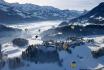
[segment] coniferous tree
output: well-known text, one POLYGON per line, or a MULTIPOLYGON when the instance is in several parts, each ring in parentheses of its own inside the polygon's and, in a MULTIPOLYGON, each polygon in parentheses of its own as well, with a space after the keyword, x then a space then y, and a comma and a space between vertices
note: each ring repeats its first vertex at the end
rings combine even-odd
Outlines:
POLYGON ((0 45, 0 59, 2 59, 2 55, 1 48, 1 43, 0 45))

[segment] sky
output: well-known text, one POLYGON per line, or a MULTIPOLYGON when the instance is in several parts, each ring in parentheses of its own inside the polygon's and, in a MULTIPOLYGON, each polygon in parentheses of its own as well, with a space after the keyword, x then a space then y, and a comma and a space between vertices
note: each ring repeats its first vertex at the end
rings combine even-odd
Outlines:
POLYGON ((43 6, 53 6, 57 8, 64 9, 74 10, 78 10, 81 11, 87 9, 85 10, 90 10, 99 4, 99 3, 104 2, 104 0, 4 0, 11 3, 15 3, 16 2, 24 4, 25 3, 30 3, 43 6))

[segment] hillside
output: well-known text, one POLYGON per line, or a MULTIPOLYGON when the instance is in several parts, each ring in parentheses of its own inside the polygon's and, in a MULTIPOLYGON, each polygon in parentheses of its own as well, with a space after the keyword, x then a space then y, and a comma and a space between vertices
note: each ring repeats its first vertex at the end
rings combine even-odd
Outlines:
POLYGON ((48 20, 64 20, 71 19, 77 17, 82 14, 80 11, 70 10, 61 10, 57 8, 55 8, 51 6, 40 6, 32 4, 26 4, 12 3, 8 3, 2 0, 0 2, 0 23, 12 23, 27 22, 37 21, 48 20))
POLYGON ((60 24, 60 26, 65 25, 72 24, 104 24, 104 2, 101 3, 97 6, 93 8, 93 9, 89 11, 85 14, 71 20, 68 20, 70 21, 66 23, 68 24, 65 23, 66 24, 61 23, 63 24, 60 24))

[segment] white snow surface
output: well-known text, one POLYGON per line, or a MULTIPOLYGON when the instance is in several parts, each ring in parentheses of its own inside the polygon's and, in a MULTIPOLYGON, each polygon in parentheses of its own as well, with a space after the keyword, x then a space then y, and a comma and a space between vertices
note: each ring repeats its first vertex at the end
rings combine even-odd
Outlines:
MULTIPOLYGON (((40 35, 42 32, 51 28, 54 26, 57 27, 60 23, 62 21, 56 21, 58 22, 54 21, 47 21, 43 22, 32 23, 26 24, 22 24, 8 25, 9 27, 18 28, 23 30, 23 34, 20 35, 21 38, 25 38, 29 41, 29 45, 40 44, 44 43, 43 42, 41 39, 40 35), (35 36, 36 35, 40 36, 36 39, 35 36), (40 28, 41 31, 40 32, 38 31, 40 28), (27 31, 24 30, 27 29, 27 31)), ((3 48, 2 49, 3 53, 7 55, 9 59, 10 58, 19 57, 21 55, 22 51, 23 51, 28 47, 20 48, 18 47, 13 45, 10 41, 9 43, 7 43, 3 44, 3 48)), ((51 48, 52 51, 54 49, 52 48, 51 48)), ((50 50, 50 49, 49 47, 48 50, 50 50)))
MULTIPOLYGON (((67 51, 62 50, 64 51, 58 51, 60 60, 63 60, 62 65, 62 67, 60 66, 56 63, 47 63, 41 64, 39 63, 37 64, 30 62, 25 61, 25 63, 29 64, 29 66, 24 66, 20 68, 16 69, 19 70, 17 69, 22 70, 34 70, 32 69, 39 70, 77 70, 84 69, 88 69, 92 70, 97 69, 104 67, 104 62, 102 62, 104 59, 103 59, 104 57, 100 57, 99 59, 96 59, 92 57, 91 50, 93 50, 95 48, 97 49, 95 46, 90 46, 86 44, 87 45, 78 46, 73 49, 74 48, 71 48, 72 52, 70 55, 67 51), (76 68, 72 68, 71 65, 71 64, 74 60, 76 63, 76 68), (83 58, 78 58, 81 57, 83 58), (90 47, 94 47, 92 48, 90 47)), ((24 48, 20 49, 22 48, 13 47, 12 46, 13 45, 9 45, 7 44, 7 46, 5 44, 6 48, 3 49, 3 51, 6 50, 5 52, 9 54, 9 56, 7 57, 11 58, 20 56, 21 52, 19 51, 22 51, 26 48, 22 49, 24 48), (9 46, 10 46, 12 47, 6 47, 9 46)), ((54 48, 49 48, 46 50, 50 51, 54 50, 54 48)), ((95 37, 97 38, 92 38, 94 39, 98 41, 98 42, 101 41, 96 39, 98 39, 101 37, 95 37)), ((101 38, 104 38, 102 35, 101 38)), ((44 47, 43 49, 45 50, 44 47)), ((10 69, 5 69, 8 70, 10 69)), ((3 70, 5 70, 4 68, 3 70)))
MULTIPOLYGON (((62 51, 58 51, 60 60, 63 60, 62 65, 63 66, 60 66, 56 63, 45 63, 43 64, 39 63, 37 64, 30 62, 25 61, 25 64, 28 64, 28 66, 24 66, 16 69, 17 70, 73 70, 88 69, 93 70, 104 67, 104 57, 101 57, 98 59, 93 58, 92 53, 91 55, 91 50, 97 50, 101 47, 102 47, 104 47, 104 41, 103 43, 104 36, 93 36, 91 37, 87 37, 83 38, 86 40, 87 39, 94 39, 95 41, 95 43, 88 44, 86 43, 85 45, 74 47, 76 48, 71 48, 72 52, 71 54, 64 50, 62 51), (76 63, 76 68, 72 68, 71 65, 71 64, 74 60, 76 63), (99 47, 96 46, 96 45, 101 46, 99 47)), ((38 35, 42 32, 53 27, 53 26, 57 26, 59 24, 54 23, 56 24, 53 24, 48 22, 42 23, 44 22, 40 22, 40 24, 33 24, 29 25, 31 24, 20 25, 16 26, 18 25, 10 25, 10 26, 15 28, 19 28, 25 31, 25 29, 28 29, 27 33, 28 32, 30 32, 30 36, 29 36, 26 38, 30 41, 29 42, 30 45, 35 44, 42 44, 41 37, 40 37, 37 39, 35 39, 34 35, 38 35), (38 30, 41 29, 41 30, 39 33, 38 30)), ((10 43, 6 43, 2 45, 4 46, 3 47, 2 52, 8 56, 7 58, 11 58, 18 57, 21 55, 22 51, 24 51, 26 48, 27 47, 21 48, 14 46, 10 43)), ((7 69, 8 65, 7 65, 1 70, 10 70, 8 67, 7 69)), ((51 51, 55 50, 53 49, 55 48, 51 48, 51 47, 46 50, 51 51)), ((42 48, 40 49, 44 49, 44 50, 46 49, 42 48)), ((59 34, 61 34, 60 32, 59 34)))

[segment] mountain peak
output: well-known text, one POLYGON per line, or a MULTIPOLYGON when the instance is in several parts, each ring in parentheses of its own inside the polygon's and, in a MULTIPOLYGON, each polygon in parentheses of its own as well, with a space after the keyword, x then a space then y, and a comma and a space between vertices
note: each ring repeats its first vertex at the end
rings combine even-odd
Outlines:
POLYGON ((0 0, 0 3, 4 3, 5 1, 4 0, 0 0))
POLYGON ((104 6, 104 2, 102 2, 98 5, 103 6, 104 6))
POLYGON ((94 24, 92 23, 97 24, 104 24, 104 2, 101 2, 101 3, 90 11, 86 13, 86 14, 74 19, 73 19, 68 22, 73 23, 77 23, 75 22, 80 23, 86 24, 84 23, 89 23, 94 24))
POLYGON ((98 6, 98 7, 103 8, 104 8, 104 2, 101 2, 98 6))

